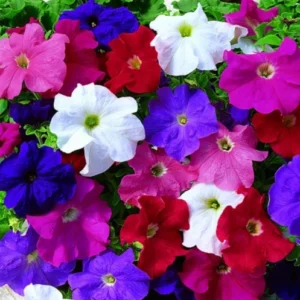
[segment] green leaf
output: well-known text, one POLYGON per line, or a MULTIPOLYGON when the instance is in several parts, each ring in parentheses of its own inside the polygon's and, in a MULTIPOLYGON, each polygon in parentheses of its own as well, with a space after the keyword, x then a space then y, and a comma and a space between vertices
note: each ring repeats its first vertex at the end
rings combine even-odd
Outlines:
POLYGON ((256 46, 260 46, 267 45, 278 46, 280 45, 282 41, 278 36, 274 35, 268 35, 264 37, 259 40, 255 43, 256 46))
POLYGON ((181 0, 178 2, 176 1, 172 2, 173 7, 184 13, 195 11, 195 8, 196 10, 198 4, 198 0, 181 0))
POLYGON ((0 99, 0 115, 5 112, 8 106, 8 101, 4 99, 0 99))
POLYGON ((296 245, 294 249, 292 251, 286 258, 288 261, 292 261, 298 259, 300 256, 300 246, 296 245))

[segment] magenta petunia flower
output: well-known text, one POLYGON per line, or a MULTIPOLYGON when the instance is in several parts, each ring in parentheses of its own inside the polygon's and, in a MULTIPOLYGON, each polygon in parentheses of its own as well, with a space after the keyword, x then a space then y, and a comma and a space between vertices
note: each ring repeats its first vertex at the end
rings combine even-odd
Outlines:
POLYGON ((224 300, 235 300, 239 299, 248 300, 256 300, 260 298, 264 292, 265 286, 264 275, 265 269, 261 268, 252 273, 243 273, 231 268, 225 264, 221 257, 199 251, 198 249, 194 248, 187 255, 183 267, 183 271, 179 275, 184 285, 194 291, 196 300, 209 300, 213 299, 224 300))
POLYGON ((231 104, 241 109, 247 109, 254 108, 259 112, 265 114, 269 113, 275 110, 280 110, 284 115, 294 111, 300 103, 300 51, 295 41, 289 38, 285 38, 281 45, 276 51, 269 53, 260 53, 248 55, 238 54, 231 52, 225 53, 225 59, 229 66, 223 71, 220 81, 220 87, 229 93, 229 99, 231 104))
POLYGON ((124 176, 122 180, 118 191, 123 201, 132 205, 139 206, 138 200, 140 196, 144 195, 155 196, 167 196, 177 198, 179 197, 181 192, 190 188, 192 181, 196 180, 197 176, 197 172, 188 165, 180 163, 167 155, 163 149, 156 149, 152 148, 145 142, 137 147, 137 151, 135 157, 127 163, 134 169, 135 174, 124 176))
POLYGON ((236 190, 241 186, 249 187, 253 184, 254 178, 253 164, 252 161, 263 161, 267 156, 269 152, 256 150, 257 140, 253 128, 247 125, 245 126, 238 125, 233 128, 233 131, 229 131, 224 125, 220 124, 220 129, 217 133, 201 140, 202 146, 191 157, 191 165, 198 167, 199 173, 198 181, 204 183, 213 183, 219 188, 225 190, 236 190))
POLYGON ((40 216, 27 216, 27 220, 40 236, 37 246, 38 252, 41 257, 55 266, 59 266, 62 262, 69 262, 77 259, 81 260, 87 258, 97 255, 107 248, 109 233, 109 227, 108 222, 111 215, 111 210, 105 202, 98 198, 103 189, 103 187, 93 180, 83 177, 77 175, 77 188, 74 196, 69 202, 63 205, 57 205, 50 213, 40 216))
POLYGON ((0 123, 0 157, 2 157, 11 154, 16 146, 21 142, 21 136, 19 130, 19 125, 15 123, 0 123))
POLYGON ((12 99, 20 94, 22 87, 24 81, 26 86, 31 92, 45 92, 50 90, 53 92, 57 91, 62 87, 64 78, 66 73, 66 66, 64 62, 65 54, 65 43, 68 42, 68 36, 61 34, 53 34, 49 40, 45 40, 43 28, 40 24, 32 23, 25 26, 24 34, 12 33, 10 37, 0 40, 0 97, 12 99))
POLYGON ((256 2, 252 0, 242 0, 241 3, 240 10, 236 12, 230 13, 225 15, 226 22, 234 25, 238 25, 248 28, 248 35, 255 35, 255 31, 256 27, 262 23, 266 22, 270 22, 273 18, 277 16, 279 11, 277 7, 272 8, 266 11, 259 8, 256 2))
POLYGON ((61 20, 56 24, 55 29, 57 33, 66 34, 71 42, 66 45, 66 55, 65 62, 67 66, 67 73, 64 81, 64 85, 59 92, 65 95, 70 96, 72 92, 77 86, 78 83, 84 85, 104 79, 105 73, 99 70, 98 64, 98 59, 94 50, 98 46, 98 42, 96 41, 92 32, 88 30, 80 30, 80 20, 61 20))

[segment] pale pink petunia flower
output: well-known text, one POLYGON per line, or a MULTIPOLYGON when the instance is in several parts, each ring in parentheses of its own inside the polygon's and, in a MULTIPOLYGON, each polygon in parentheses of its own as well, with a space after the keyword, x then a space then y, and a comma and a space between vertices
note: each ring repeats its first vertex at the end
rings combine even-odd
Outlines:
POLYGON ((145 142, 138 146, 136 154, 134 158, 128 162, 129 166, 133 168, 136 174, 133 174, 124 176, 122 180, 118 191, 122 200, 127 203, 135 206, 139 206, 138 200, 140 196, 146 195, 153 196, 167 196, 177 198, 179 197, 181 192, 190 188, 191 186, 191 182, 195 181, 198 173, 187 164, 182 164, 167 155, 163 149, 155 149, 150 147, 150 145, 145 142))
POLYGON ((64 78, 66 74, 66 66, 64 62, 65 54, 65 43, 68 42, 68 37, 63 34, 53 34, 49 40, 45 40, 43 28, 40 24, 32 23, 25 26, 24 34, 12 33, 9 38, 0 39, 0 97, 12 99, 20 94, 23 82, 30 91, 35 92, 57 91, 62 87, 64 78))
POLYGON ((44 215, 38 216, 27 216, 27 220, 39 235, 37 246, 38 253, 44 260, 49 262, 55 266, 60 266, 61 263, 88 258, 98 254, 106 250, 108 244, 109 230, 108 222, 111 216, 111 211, 106 202, 98 198, 104 187, 91 179, 77 175, 77 186, 75 194, 71 200, 63 205, 58 205, 50 212, 44 215))
POLYGON ((257 140, 253 128, 247 125, 245 126, 238 125, 234 127, 232 132, 220 123, 220 129, 217 133, 201 140, 201 146, 191 157, 191 165, 198 168, 199 174, 197 181, 204 183, 214 183, 219 189, 234 191, 243 186, 248 188, 252 185, 254 180, 253 161, 263 161, 267 156, 269 152, 256 150, 257 140))

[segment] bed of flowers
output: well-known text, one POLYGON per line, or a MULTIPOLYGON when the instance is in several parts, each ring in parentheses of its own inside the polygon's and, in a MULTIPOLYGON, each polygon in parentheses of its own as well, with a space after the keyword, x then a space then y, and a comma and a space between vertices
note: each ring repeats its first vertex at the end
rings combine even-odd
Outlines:
POLYGON ((300 26, 300 3, 296 0, 180 0, 174 1, 152 0, 0 0, 0 285, 8 294, 0 299, 53 300, 131 300, 152 299, 211 300, 300 299, 300 26))

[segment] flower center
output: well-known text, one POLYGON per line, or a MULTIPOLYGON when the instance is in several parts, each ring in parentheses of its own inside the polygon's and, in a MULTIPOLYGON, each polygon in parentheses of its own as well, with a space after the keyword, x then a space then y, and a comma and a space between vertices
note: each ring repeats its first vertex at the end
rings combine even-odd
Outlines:
POLYGON ((179 124, 184 125, 186 125, 188 120, 187 121, 187 117, 184 115, 179 115, 178 117, 177 115, 177 120, 179 124))
POLYGON ((112 286, 116 283, 116 279, 112 274, 108 274, 106 276, 105 274, 102 278, 102 281, 108 286, 112 286))
POLYGON ((139 70, 141 68, 142 62, 138 56, 136 55, 135 55, 130 59, 128 61, 128 65, 130 69, 139 70))
POLYGON ((31 253, 27 256, 27 259, 28 263, 31 263, 35 261, 38 257, 38 253, 39 252, 35 251, 31 253))
POLYGON ((251 219, 250 219, 247 224, 246 227, 247 231, 252 235, 255 236, 259 236, 263 232, 262 228, 262 224, 259 220, 251 219))
POLYGON ((269 63, 264 63, 260 65, 259 65, 257 70, 257 74, 261 77, 265 79, 270 79, 274 76, 275 72, 275 70, 274 66, 269 63))
POLYGON ((72 222, 78 219, 79 213, 79 211, 75 208, 70 208, 68 209, 64 212, 62 219, 64 224, 65 223, 72 222))
POLYGON ((292 114, 290 114, 282 116, 282 122, 285 127, 289 128, 293 127, 296 123, 297 118, 296 117, 296 116, 292 114))
POLYGON ((222 263, 218 265, 216 269, 216 272, 219 274, 227 274, 231 272, 231 268, 224 263, 222 263))
POLYGON ((98 24, 98 18, 95 16, 90 16, 88 20, 89 25, 93 28, 97 26, 98 24))
POLYGON ((37 177, 36 173, 34 171, 30 171, 32 172, 29 172, 26 174, 26 178, 27 182, 31 183, 35 181, 37 177))
POLYGON ((92 130, 99 125, 100 121, 100 119, 98 115, 92 114, 90 115, 89 115, 85 118, 84 125, 87 130, 92 130))
POLYGON ((212 198, 214 199, 208 199, 206 202, 207 207, 211 209, 217 210, 220 206, 219 202, 217 201, 219 200, 212 198))
POLYGON ((179 28, 178 28, 180 33, 182 37, 190 37, 192 35, 193 27, 190 25, 186 23, 182 23, 184 24, 181 24, 179 28))
POLYGON ((156 224, 152 224, 152 223, 148 225, 147 232, 147 238, 152 238, 157 232, 159 228, 160 227, 156 224))
POLYGON ((20 68, 28 69, 29 65, 29 61, 27 57, 24 53, 21 53, 20 55, 15 58, 15 60, 17 64, 20 68))
POLYGON ((217 144, 220 150, 224 151, 225 152, 229 152, 233 149, 234 145, 234 144, 231 140, 229 136, 225 136, 217 140, 217 144))
POLYGON ((152 166, 151 170, 151 174, 155 177, 161 177, 165 174, 167 173, 167 169, 163 163, 162 162, 158 162, 158 163, 152 166))

